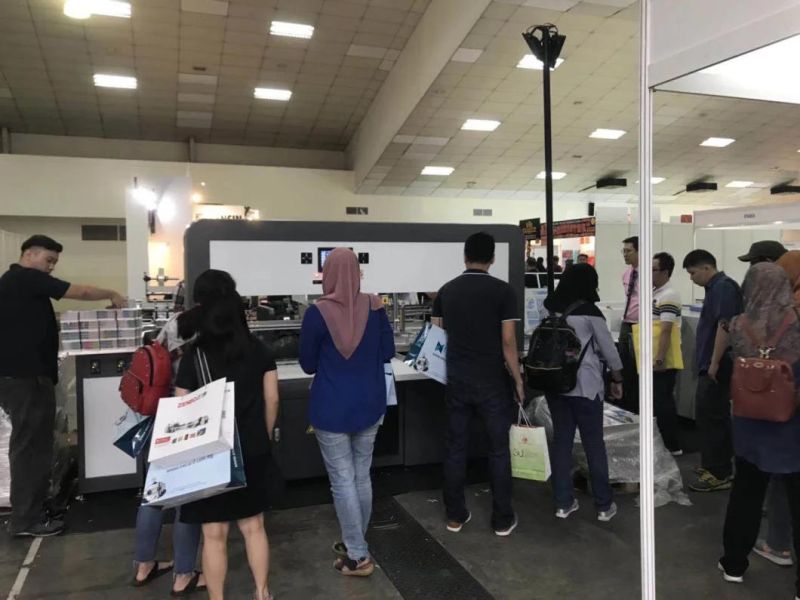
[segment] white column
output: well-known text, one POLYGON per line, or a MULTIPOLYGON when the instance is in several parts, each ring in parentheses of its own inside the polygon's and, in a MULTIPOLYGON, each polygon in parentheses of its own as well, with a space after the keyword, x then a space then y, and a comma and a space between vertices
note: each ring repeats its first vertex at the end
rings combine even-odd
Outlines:
POLYGON ((640 355, 639 392, 640 402, 640 487, 641 583, 642 600, 656 600, 654 499, 653 394, 653 344, 652 307, 653 296, 652 281, 652 217, 651 186, 652 164, 652 91, 649 84, 648 69, 650 62, 650 21, 652 0, 641 0, 640 82, 640 137, 639 160, 640 181, 639 192, 639 266, 640 300, 639 309, 640 337, 639 341, 640 355))

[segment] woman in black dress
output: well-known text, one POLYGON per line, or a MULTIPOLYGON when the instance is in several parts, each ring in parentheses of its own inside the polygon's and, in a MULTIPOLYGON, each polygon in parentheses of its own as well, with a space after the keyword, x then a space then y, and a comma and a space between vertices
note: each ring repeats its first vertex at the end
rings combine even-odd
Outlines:
MULTIPOLYGON (((188 523, 201 523, 204 539, 202 560, 209 596, 212 600, 223 600, 227 567, 227 538, 230 521, 236 521, 245 541, 247 556, 256 587, 255 600, 271 600, 268 589, 269 547, 262 513, 269 507, 270 478, 276 475, 270 444, 278 410, 278 380, 275 362, 263 344, 250 334, 244 316, 241 298, 234 292, 200 306, 198 337, 181 362, 176 381, 176 395, 182 395, 203 386, 197 375, 196 360, 198 349, 205 354, 213 379, 225 378, 235 383, 235 418, 241 443, 247 487, 187 504, 182 507, 181 520, 188 523)), ((220 277, 231 277, 226 273, 217 271, 220 277)))

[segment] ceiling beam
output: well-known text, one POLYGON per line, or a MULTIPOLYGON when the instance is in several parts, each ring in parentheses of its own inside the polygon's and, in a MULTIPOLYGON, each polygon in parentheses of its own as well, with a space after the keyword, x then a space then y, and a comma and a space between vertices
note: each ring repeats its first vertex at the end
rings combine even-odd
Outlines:
POLYGON ((419 23, 356 132, 347 149, 348 160, 355 173, 355 187, 359 186, 408 117, 488 6, 492 0, 433 0, 419 23))

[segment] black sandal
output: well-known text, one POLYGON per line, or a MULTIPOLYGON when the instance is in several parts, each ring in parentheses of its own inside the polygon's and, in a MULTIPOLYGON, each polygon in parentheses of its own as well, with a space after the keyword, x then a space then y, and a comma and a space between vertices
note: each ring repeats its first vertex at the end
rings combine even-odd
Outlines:
POLYGON ((142 587, 150 583, 159 577, 173 570, 174 563, 170 563, 169 567, 163 567, 159 568, 159 564, 167 561, 160 561, 156 560, 153 567, 144 580, 137 579, 135 573, 131 583, 131 587, 142 587))
POLYGON ((197 591, 204 591, 207 589, 205 584, 199 584, 199 579, 203 572, 197 571, 183 590, 177 591, 173 589, 169 594, 173 597, 186 597, 197 591))

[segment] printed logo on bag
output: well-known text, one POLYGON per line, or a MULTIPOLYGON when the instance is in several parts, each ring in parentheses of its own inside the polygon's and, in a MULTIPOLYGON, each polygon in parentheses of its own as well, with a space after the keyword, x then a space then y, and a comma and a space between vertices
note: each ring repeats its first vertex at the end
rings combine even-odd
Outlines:
POLYGON ((437 341, 434 352, 437 353, 442 354, 446 351, 446 346, 443 344, 437 341))
POLYGON ((157 445, 167 443, 169 443, 171 439, 170 435, 166 437, 155 438, 155 444, 157 445))

